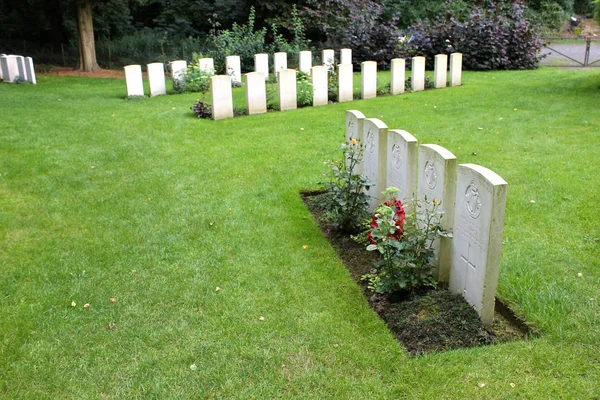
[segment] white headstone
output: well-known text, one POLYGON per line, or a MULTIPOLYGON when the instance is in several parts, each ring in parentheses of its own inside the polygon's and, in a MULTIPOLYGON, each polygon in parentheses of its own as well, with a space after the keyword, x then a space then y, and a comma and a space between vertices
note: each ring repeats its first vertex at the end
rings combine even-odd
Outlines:
POLYGON ((232 92, 231 77, 228 75, 216 75, 211 77, 211 88, 210 88, 212 100, 212 116, 213 120, 229 118, 233 117, 233 109, 232 92))
POLYGON ((214 62, 213 58, 200 58, 199 61, 199 66, 200 70, 204 71, 213 75, 215 74, 214 62))
POLYGON ((391 60, 391 94, 395 95, 404 93, 405 89, 405 59, 397 58, 391 60))
POLYGON ((285 52, 278 52, 274 54, 274 73, 277 78, 279 72, 287 69, 287 53, 285 52))
POLYGON ((316 66, 312 67, 312 71, 311 75, 313 88, 313 106, 317 106, 324 105, 328 104, 328 74, 327 67, 323 66, 316 66))
POLYGON ((26 74, 30 83, 35 84, 37 83, 36 77, 33 60, 31 57, 25 57, 25 66, 26 74))
POLYGON ((4 71, 4 67, 3 66, 5 62, 5 60, 6 54, 0 54, 0 80, 3 80, 4 71))
POLYGON ((226 66, 227 74, 231 76, 233 83, 241 83, 241 63, 240 56, 234 56, 226 56, 226 66))
POLYGON ((310 51, 300 51, 299 56, 299 70, 304 73, 309 74, 311 73, 312 63, 312 52, 310 51))
POLYGON ((445 88, 447 80, 447 72, 448 56, 445 54, 439 54, 435 56, 434 75, 434 84, 435 88, 445 88))
POLYGON ((326 66, 328 70, 329 70, 333 71, 335 64, 335 55, 334 50, 330 49, 326 49, 322 51, 322 65, 326 66))
POLYGON ((258 53, 260 54, 255 54, 254 60, 255 64, 255 72, 261 73, 263 74, 263 78, 265 81, 268 80, 269 74, 269 58, 268 54, 264 53, 258 53))
MULTIPOLYGON (((440 202, 438 210, 443 212, 441 227, 448 231, 452 230, 454 222, 454 207, 456 188, 456 158, 450 151, 436 144, 425 144, 419 146, 418 179, 418 199, 422 200, 426 197, 430 202, 435 200, 440 202)), ((452 238, 442 237, 434 242, 434 277, 440 282, 448 282, 451 262, 452 238)))
POLYGON ((418 57, 413 57, 412 60, 411 87, 413 91, 420 91, 424 90, 425 86, 425 57, 420 56, 418 57))
POLYGON ((176 60, 178 61, 173 61, 170 63, 171 69, 171 75, 173 80, 176 81, 182 82, 184 78, 186 72, 187 66, 187 62, 184 60, 176 60))
POLYGON ((337 66, 338 78, 338 102, 342 102, 353 101, 353 64, 341 64, 337 66))
POLYGON ((27 73, 25 67, 25 60, 23 56, 18 55, 16 56, 15 56, 17 64, 18 75, 22 80, 27 82, 28 78, 27 73))
MULTIPOLYGON (((346 130, 345 137, 348 142, 353 139, 357 139, 364 146, 363 133, 363 124, 365 117, 360 111, 356 110, 346 110, 346 130)), ((360 162, 356 167, 355 173, 362 174, 364 169, 363 166, 364 163, 360 162)))
POLYGON ((386 156, 388 128, 383 122, 378 119, 372 118, 365 118, 363 122, 363 143, 365 147, 363 157, 363 175, 375 185, 368 189, 368 193, 371 197, 370 204, 370 210, 373 211, 380 203, 383 199, 382 193, 386 188, 386 156))
POLYGON ((400 190, 398 197, 403 203, 409 213, 411 206, 411 199, 416 196, 417 169, 418 157, 418 146, 417 139, 408 132, 401 130, 389 130, 387 144, 387 167, 386 188, 393 186, 400 190))
POLYGON ((151 63, 147 65, 147 69, 149 85, 150 95, 152 97, 159 95, 166 95, 166 87, 164 67, 163 63, 151 63))
POLYGON ((374 61, 366 61, 361 64, 361 99, 367 99, 376 97, 377 91, 377 63, 374 61))
POLYGON ((129 65, 124 67, 126 82, 127 92, 127 96, 144 96, 144 90, 141 65, 129 65))
POLYGON ((449 86, 460 86, 462 83, 462 53, 452 53, 450 56, 450 79, 449 86))
POLYGON ((254 72, 245 74, 246 78, 246 96, 248 112, 249 115, 263 113, 267 112, 266 91, 266 86, 263 72, 254 72))
POLYGON ((340 52, 340 64, 352 64, 352 51, 353 50, 345 48, 347 49, 341 49, 340 52))
POLYGON ((3 78, 4 82, 12 83, 19 74, 18 69, 16 56, 12 55, 8 55, 1 58, 3 74, 3 78))
POLYGON ((297 99, 296 76, 296 70, 290 69, 284 69, 279 72, 278 86, 279 102, 279 109, 282 111, 289 110, 297 108, 297 99))
POLYGON ((479 314, 484 326, 491 327, 494 315, 495 299, 499 270, 504 220, 508 185, 499 175, 484 167, 472 164, 460 164, 457 170, 457 179, 451 268, 449 285, 452 292, 462 294, 466 300, 479 314))

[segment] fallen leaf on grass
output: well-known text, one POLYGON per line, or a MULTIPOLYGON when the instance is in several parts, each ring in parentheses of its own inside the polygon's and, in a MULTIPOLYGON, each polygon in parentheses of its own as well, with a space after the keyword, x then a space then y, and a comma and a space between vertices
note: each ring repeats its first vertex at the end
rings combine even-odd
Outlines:
POLYGON ((111 304, 112 303, 116 303, 117 301, 117 299, 113 297, 111 298, 110 299, 111 304))
POLYGON ((514 383, 510 383, 510 385, 513 389, 516 385, 514 383))
POLYGON ((221 288, 220 287, 216 287, 215 291, 217 291, 217 292, 221 290, 221 288))
POLYGON ((583 277, 583 275, 580 271, 578 274, 578 277, 583 277))
POLYGON ((190 369, 193 371, 196 371, 197 369, 197 367, 195 363, 190 365, 190 369))
POLYGON ((260 321, 264 321, 266 319, 262 316, 261 316, 257 319, 260 321))
POLYGON ((87 304, 84 304, 83 308, 85 309, 89 309, 90 308, 90 304, 89 303, 85 303, 87 304))
POLYGON ((478 386, 481 388, 485 387, 486 384, 482 382, 481 382, 477 384, 479 385, 478 386))
POLYGON ((306 245, 303 245, 303 249, 308 249, 308 245, 304 244, 306 245))
POLYGON ((116 324, 111 322, 108 325, 108 329, 111 330, 115 328, 116 324))
POLYGON ((76 306, 76 302, 74 301, 72 301, 71 306, 74 307, 76 306))

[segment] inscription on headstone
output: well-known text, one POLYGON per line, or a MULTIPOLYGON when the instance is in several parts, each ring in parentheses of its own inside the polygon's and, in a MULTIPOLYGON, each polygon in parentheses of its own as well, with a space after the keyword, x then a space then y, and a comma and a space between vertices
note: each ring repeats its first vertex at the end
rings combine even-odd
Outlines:
POLYGON ((363 135, 365 147, 363 157, 363 175, 374 184, 367 192, 371 196, 370 205, 370 210, 373 211, 383 199, 382 192, 386 189, 385 184, 386 186, 387 148, 388 126, 378 119, 372 118, 365 118, 363 122, 363 135))
POLYGON ((414 198, 416 194, 417 170, 418 153, 417 140, 412 134, 403 130, 389 130, 387 144, 387 167, 386 188, 392 186, 397 187, 400 191, 398 196, 405 205, 409 212, 412 206, 410 199, 414 198))

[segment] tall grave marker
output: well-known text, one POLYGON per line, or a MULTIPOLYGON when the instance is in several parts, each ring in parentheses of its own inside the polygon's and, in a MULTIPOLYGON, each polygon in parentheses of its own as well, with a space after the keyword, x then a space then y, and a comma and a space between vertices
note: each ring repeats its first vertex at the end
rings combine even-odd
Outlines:
POLYGON ((361 99, 367 99, 376 97, 377 85, 377 63, 374 61, 366 61, 361 64, 361 99))
POLYGON ((399 188, 400 192, 398 196, 405 205, 408 213, 412 206, 410 201, 416 194, 417 170, 418 153, 417 140, 413 135, 406 131, 402 130, 389 130, 387 142, 387 174, 385 188, 392 186, 399 188))
POLYGON ((338 78, 338 102, 342 102, 353 101, 353 64, 341 64, 337 66, 338 78))
POLYGON ((445 88, 447 80, 447 70, 448 56, 445 54, 439 54, 435 56, 434 75, 434 84, 435 88, 445 88))
POLYGON ((124 67, 125 73, 127 92, 127 97, 134 96, 144 96, 144 89, 142 75, 142 70, 140 65, 129 65, 124 67))
POLYGON ((233 117, 233 105, 232 96, 231 77, 228 75, 216 75, 211 77, 211 88, 210 88, 212 100, 212 116, 213 120, 216 120, 233 117))
POLYGON ((391 94, 395 95, 404 93, 405 89, 405 59, 397 58, 391 60, 391 94))
POLYGON ((264 113, 267 111, 266 100, 266 86, 263 72, 253 72, 245 74, 246 78, 246 96, 248 111, 248 115, 264 113))
POLYGON ((413 57, 412 60, 411 86, 413 91, 423 91, 425 87, 425 57, 420 56, 418 57, 413 57))
POLYGON ((369 196, 371 196, 370 205, 370 210, 373 212, 383 198, 381 193, 386 189, 386 171, 387 161, 386 163, 388 129, 387 125, 378 119, 372 118, 365 118, 363 121, 363 143, 365 147, 363 157, 363 175, 375 185, 368 189, 369 196))
POLYGON ((297 99, 296 76, 296 70, 290 69, 286 69, 279 72, 278 88, 279 100, 279 107, 280 111, 291 110, 297 108, 297 99))
POLYGON ((328 71, 326 66, 316 66, 312 67, 312 71, 311 75, 313 90, 313 106, 317 106, 324 105, 328 104, 328 71))

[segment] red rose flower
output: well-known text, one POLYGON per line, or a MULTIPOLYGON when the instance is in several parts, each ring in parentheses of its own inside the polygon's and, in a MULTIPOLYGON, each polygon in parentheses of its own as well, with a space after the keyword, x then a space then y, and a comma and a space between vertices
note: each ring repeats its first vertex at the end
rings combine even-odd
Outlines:
MULTIPOLYGON (((384 205, 392 207, 394 210, 394 219, 396 223, 397 228, 394 234, 388 234, 385 236, 392 238, 399 241, 402 235, 405 222, 405 212, 401 201, 395 198, 390 199, 392 200, 383 203, 384 205)), ((372 228, 378 228, 377 220, 376 216, 373 216, 370 226, 372 228)), ((367 233, 367 239, 373 244, 377 244, 373 239, 371 232, 367 233)))

